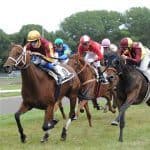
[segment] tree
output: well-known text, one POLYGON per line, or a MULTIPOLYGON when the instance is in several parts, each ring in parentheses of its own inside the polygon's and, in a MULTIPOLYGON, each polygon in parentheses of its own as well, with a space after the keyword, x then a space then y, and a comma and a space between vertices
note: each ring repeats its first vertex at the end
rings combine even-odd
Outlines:
POLYGON ((87 34, 97 41, 101 41, 104 37, 110 37, 110 39, 116 38, 118 38, 114 36, 117 31, 118 33, 119 29, 119 25, 122 24, 123 18, 121 14, 117 12, 113 11, 107 12, 109 11, 102 10, 104 11, 87 11, 74 14, 64 20, 65 21, 60 24, 61 28, 68 36, 76 41, 76 42, 79 41, 80 36, 84 34, 87 34))
POLYGON ((144 8, 139 7, 137 8, 132 8, 128 11, 126 11, 126 15, 127 21, 128 21, 130 26, 129 27, 129 31, 131 34, 133 39, 137 41, 140 41, 145 45, 150 47, 150 42, 149 38, 150 32, 149 28, 150 26, 150 9, 143 7, 144 8))

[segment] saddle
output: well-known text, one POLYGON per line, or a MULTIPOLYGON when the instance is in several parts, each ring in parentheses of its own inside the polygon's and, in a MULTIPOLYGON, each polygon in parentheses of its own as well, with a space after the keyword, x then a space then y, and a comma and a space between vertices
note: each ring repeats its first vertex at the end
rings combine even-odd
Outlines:
MULTIPOLYGON (((70 72, 64 67, 58 64, 54 67, 56 68, 58 73, 61 77, 63 79, 61 83, 61 84, 62 84, 70 80, 74 77, 74 76, 75 75, 70 72)), ((60 83, 58 83, 58 79, 59 81, 58 76, 58 75, 51 70, 48 70, 48 74, 54 78, 57 84, 60 84, 60 83)))
POLYGON ((74 73, 73 75, 72 73, 67 70, 69 69, 67 69, 58 62, 53 63, 55 70, 56 71, 43 67, 44 66, 40 63, 43 61, 45 61, 45 63, 51 63, 53 62, 49 61, 49 59, 43 55, 39 53, 33 52, 32 55, 35 56, 36 56, 36 60, 32 62, 39 67, 44 71, 48 73, 48 75, 49 75, 54 78, 57 84, 59 85, 64 83, 70 80, 74 77, 74 73), (59 83, 60 78, 62 79, 61 83, 59 83))

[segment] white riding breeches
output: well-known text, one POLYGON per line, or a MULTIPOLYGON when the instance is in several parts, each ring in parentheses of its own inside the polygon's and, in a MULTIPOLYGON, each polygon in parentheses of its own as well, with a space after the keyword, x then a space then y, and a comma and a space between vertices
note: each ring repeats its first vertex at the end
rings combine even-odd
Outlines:
POLYGON ((96 61, 98 57, 94 52, 88 51, 85 56, 84 59, 86 61, 89 63, 94 63, 92 64, 96 67, 100 67, 100 61, 96 61))
POLYGON ((147 54, 147 55, 144 56, 143 60, 142 60, 139 68, 146 76, 149 80, 150 82, 150 68, 148 68, 148 66, 150 62, 150 50, 147 54))

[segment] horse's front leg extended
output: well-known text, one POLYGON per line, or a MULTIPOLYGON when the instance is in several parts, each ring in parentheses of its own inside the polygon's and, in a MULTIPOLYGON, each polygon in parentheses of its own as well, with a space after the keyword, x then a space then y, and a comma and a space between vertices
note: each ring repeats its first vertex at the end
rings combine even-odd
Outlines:
POLYGON ((29 106, 26 106, 22 103, 19 109, 15 114, 15 118, 18 128, 18 130, 20 134, 20 138, 22 143, 25 143, 26 141, 26 136, 23 131, 23 128, 20 121, 20 115, 26 112, 31 109, 29 106))
POLYGON ((86 111, 87 119, 88 117, 89 126, 92 127, 91 116, 91 114, 89 110, 88 101, 84 106, 84 107, 86 111))
POLYGON ((109 111, 112 111, 110 112, 115 113, 116 111, 112 106, 111 101, 113 101, 114 97, 113 98, 113 94, 109 94, 111 95, 107 97, 107 105, 109 109, 109 111))
POLYGON ((45 111, 45 115, 44 122, 42 127, 45 132, 44 136, 42 137, 41 142, 44 142, 48 140, 49 134, 50 131, 48 130, 53 128, 54 128, 54 127, 57 123, 58 121, 57 120, 53 120, 53 114, 54 108, 54 104, 50 104, 45 111))
POLYGON ((120 117, 120 126, 119 124, 120 128, 119 141, 122 142, 123 142, 123 129, 125 126, 125 112, 123 112, 120 117))
POLYGON ((75 109, 77 97, 69 97, 70 101, 70 109, 69 118, 66 123, 62 130, 61 136, 61 140, 64 140, 62 141, 66 140, 67 135, 67 131, 69 127, 69 126, 74 119, 75 121, 74 117, 75 119, 75 109))

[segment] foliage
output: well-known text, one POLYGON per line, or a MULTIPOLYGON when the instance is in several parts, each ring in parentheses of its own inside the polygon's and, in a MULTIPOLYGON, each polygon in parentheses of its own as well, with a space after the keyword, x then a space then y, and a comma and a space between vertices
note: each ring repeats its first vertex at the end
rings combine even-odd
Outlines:
POLYGON ((41 25, 31 24, 22 26, 21 30, 19 32, 12 34, 8 35, 2 30, 0 30, 0 60, 3 60, 0 62, 0 66, 1 68, 3 64, 5 59, 8 54, 9 47, 11 42, 17 43, 20 44, 25 44, 27 35, 30 30, 34 29, 38 30, 41 34, 43 36, 47 39, 52 42, 58 37, 62 38, 71 48, 74 51, 78 50, 77 49, 78 43, 81 35, 86 34, 88 34, 93 39, 99 42, 101 42, 102 39, 106 37, 110 39, 113 43, 118 44, 121 38, 125 37, 129 37, 133 38, 133 40, 137 41, 141 41, 145 46, 150 47, 150 42, 149 38, 150 32, 149 28, 150 22, 150 9, 143 7, 144 8, 138 7, 134 8, 132 8, 128 10, 124 13, 120 13, 115 11, 109 11, 105 10, 97 11, 86 11, 73 14, 69 17, 66 18, 60 25, 60 29, 54 32, 49 32, 44 29, 41 25), (125 26, 125 28, 121 29, 118 28, 121 26, 125 26))

